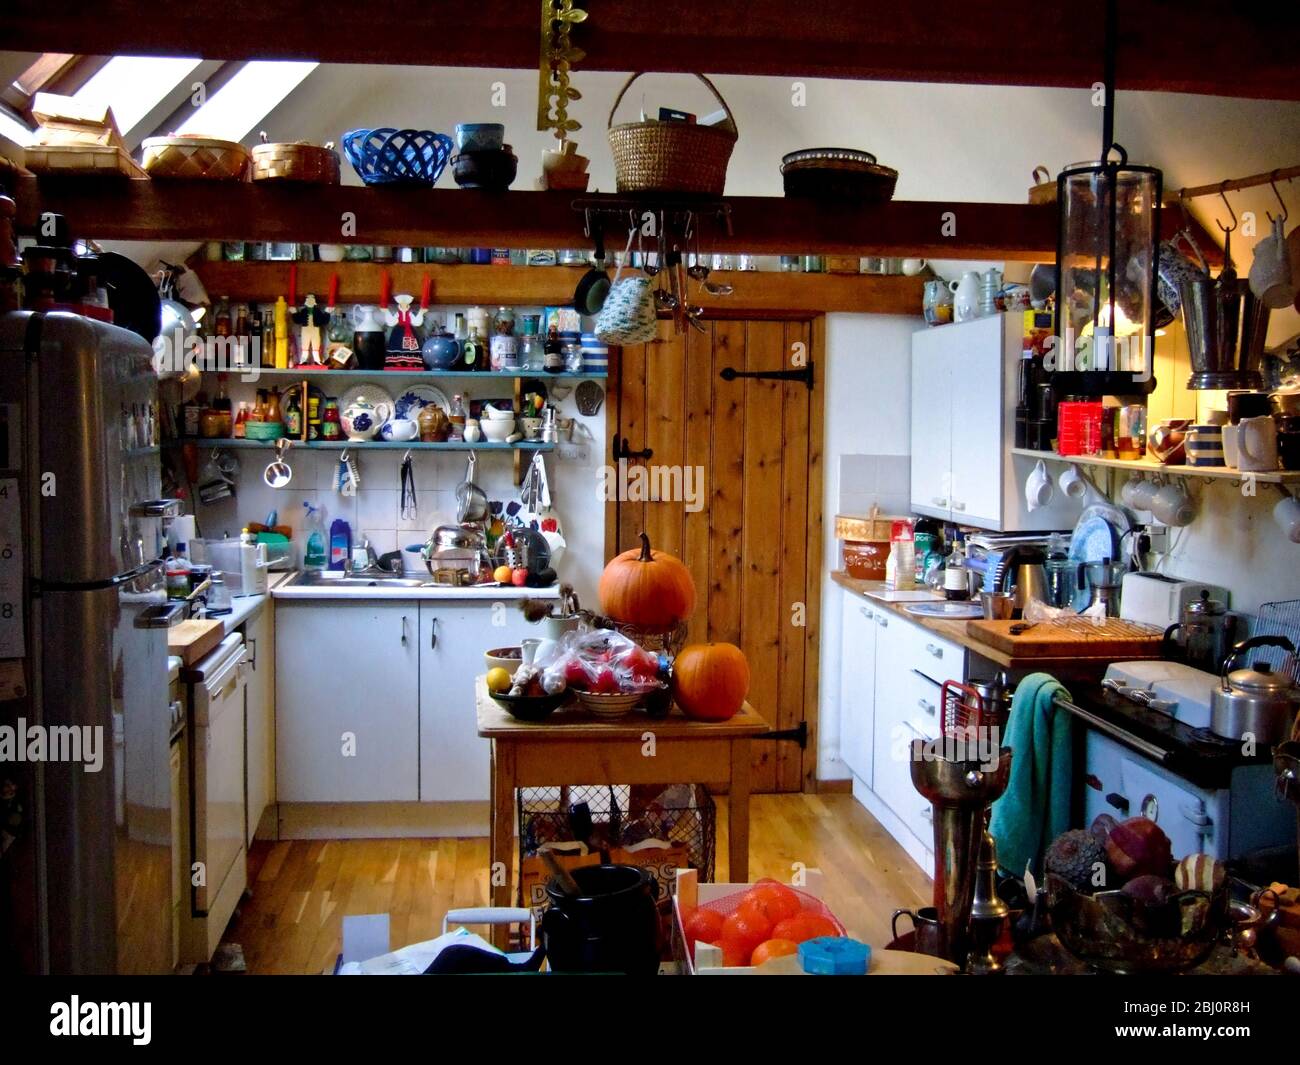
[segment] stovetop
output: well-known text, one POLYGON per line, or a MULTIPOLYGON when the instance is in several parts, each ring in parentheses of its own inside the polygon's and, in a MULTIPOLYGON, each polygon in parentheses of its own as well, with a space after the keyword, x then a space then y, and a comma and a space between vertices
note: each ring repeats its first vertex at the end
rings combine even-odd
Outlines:
POLYGON ((1221 788, 1230 786, 1232 771, 1238 767, 1271 762, 1271 753, 1266 744, 1252 756, 1243 755, 1240 743, 1219 737, 1205 728, 1191 726, 1163 711, 1140 705, 1098 683, 1083 685, 1071 684, 1072 703, 1114 727, 1122 735, 1107 733, 1199 787, 1221 788), (1148 744, 1162 752, 1160 757, 1139 744, 1148 744), (1141 742, 1137 744, 1127 742, 1126 735, 1141 742))

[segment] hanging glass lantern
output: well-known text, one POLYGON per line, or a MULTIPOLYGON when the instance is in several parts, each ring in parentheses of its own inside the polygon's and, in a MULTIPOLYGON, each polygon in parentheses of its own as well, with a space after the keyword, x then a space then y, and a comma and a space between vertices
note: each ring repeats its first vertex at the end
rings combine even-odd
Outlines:
POLYGON ((1129 164, 1121 145, 1109 145, 1106 157, 1118 152, 1120 159, 1068 166, 1058 177, 1059 222, 1056 333, 1065 349, 1058 370, 1130 374, 1138 384, 1151 379, 1155 325, 1156 278, 1163 176, 1157 168, 1129 164))

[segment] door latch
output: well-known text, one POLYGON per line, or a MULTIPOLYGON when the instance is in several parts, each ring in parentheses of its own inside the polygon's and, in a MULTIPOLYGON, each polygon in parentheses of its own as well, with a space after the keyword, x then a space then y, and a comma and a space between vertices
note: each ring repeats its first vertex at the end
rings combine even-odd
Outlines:
POLYGON ((726 367, 719 371, 719 375, 723 380, 732 381, 741 378, 747 378, 761 380, 785 380, 802 381, 811 392, 814 386, 814 365, 810 359, 803 368, 784 370, 740 371, 730 367, 726 367))
POLYGON ((635 451, 630 449, 627 438, 615 435, 612 442, 613 450, 613 458, 616 463, 620 460, 625 459, 630 460, 634 459, 649 460, 653 455, 653 450, 649 447, 635 451))

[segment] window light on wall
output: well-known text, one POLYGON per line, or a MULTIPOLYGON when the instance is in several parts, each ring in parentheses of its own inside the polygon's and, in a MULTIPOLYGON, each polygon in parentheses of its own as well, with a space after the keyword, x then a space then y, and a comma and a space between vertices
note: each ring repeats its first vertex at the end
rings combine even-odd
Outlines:
POLYGON ((75 93, 75 99, 96 108, 111 107, 119 129, 124 135, 133 129, 171 92, 200 65, 201 60, 193 58, 149 57, 120 56, 111 59, 75 93))
POLYGON ((199 108, 177 128, 176 132, 201 134, 240 142, 319 65, 315 62, 249 61, 199 108))

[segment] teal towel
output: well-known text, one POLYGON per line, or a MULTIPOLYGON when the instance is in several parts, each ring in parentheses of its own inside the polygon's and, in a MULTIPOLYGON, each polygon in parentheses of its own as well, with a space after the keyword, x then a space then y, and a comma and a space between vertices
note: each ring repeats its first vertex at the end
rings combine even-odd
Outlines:
POLYGON ((1013 876, 1022 877, 1028 864, 1038 874, 1041 855, 1045 846, 1068 827, 1071 803, 1072 769, 1072 718, 1068 711, 1055 708, 1053 698, 1058 694, 1069 700, 1069 692, 1051 675, 1039 672, 1025 677, 1016 688, 1003 745, 1013 750, 1008 788, 992 806, 990 830, 996 841, 999 866, 1013 876))

